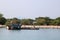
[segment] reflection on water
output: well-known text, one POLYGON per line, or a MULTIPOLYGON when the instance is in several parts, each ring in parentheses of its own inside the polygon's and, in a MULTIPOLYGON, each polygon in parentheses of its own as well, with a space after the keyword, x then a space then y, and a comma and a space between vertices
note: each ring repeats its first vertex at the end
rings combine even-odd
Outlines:
POLYGON ((0 40, 60 40, 60 29, 46 29, 34 30, 8 30, 4 28, 0 28, 0 40))

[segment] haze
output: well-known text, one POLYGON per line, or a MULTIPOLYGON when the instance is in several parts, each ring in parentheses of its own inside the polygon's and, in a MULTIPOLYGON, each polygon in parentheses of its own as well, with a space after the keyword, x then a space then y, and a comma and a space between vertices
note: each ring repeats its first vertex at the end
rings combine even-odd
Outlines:
POLYGON ((51 18, 55 18, 60 17, 60 0, 0 0, 0 13, 1 13, 5 16, 3 17, 10 18, 16 17, 19 18, 33 18, 33 19, 37 17, 41 17, 39 16, 43 17, 47 17, 46 16, 51 18))

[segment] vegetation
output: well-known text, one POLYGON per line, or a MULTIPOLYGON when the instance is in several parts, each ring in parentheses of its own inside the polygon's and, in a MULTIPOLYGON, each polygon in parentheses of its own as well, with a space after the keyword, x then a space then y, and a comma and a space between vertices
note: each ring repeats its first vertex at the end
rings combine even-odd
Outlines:
POLYGON ((0 24, 3 25, 6 23, 6 18, 3 17, 3 14, 0 14, 0 24))
POLYGON ((21 22, 21 24, 26 25, 32 25, 34 20, 32 19, 22 19, 21 22))
POLYGON ((14 19, 7 19, 7 23, 6 21, 5 25, 10 26, 11 22, 13 24, 15 24, 19 23, 20 25, 20 20, 16 18, 12 18, 14 19))
POLYGON ((60 25, 60 17, 55 18, 57 19, 52 19, 48 17, 38 17, 34 19, 36 20, 30 19, 18 19, 18 18, 6 19, 7 18, 3 17, 3 14, 0 14, 0 24, 5 25, 3 24, 8 25, 10 25, 11 21, 13 23, 21 23, 23 25, 34 25, 32 24, 37 25, 60 25))

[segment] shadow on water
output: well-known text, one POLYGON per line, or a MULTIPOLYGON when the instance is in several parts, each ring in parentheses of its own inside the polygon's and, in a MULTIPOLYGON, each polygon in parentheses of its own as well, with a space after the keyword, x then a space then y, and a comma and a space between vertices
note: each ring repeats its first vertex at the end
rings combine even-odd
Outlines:
POLYGON ((21 30, 39 30, 39 28, 21 28, 21 30))

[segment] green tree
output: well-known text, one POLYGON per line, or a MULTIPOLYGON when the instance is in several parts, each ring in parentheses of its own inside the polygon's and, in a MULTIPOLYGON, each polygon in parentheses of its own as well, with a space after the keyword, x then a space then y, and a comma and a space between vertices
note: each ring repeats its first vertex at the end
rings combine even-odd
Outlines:
POLYGON ((51 25, 60 25, 60 17, 59 17, 55 19, 52 19, 50 22, 51 25))
POLYGON ((51 19, 48 17, 44 17, 45 21, 46 26, 47 25, 51 25, 50 24, 51 19))
POLYGON ((7 21, 5 25, 10 26, 12 24, 18 24, 16 23, 20 24, 20 20, 16 18, 12 18, 14 19, 7 19, 7 21))
POLYGON ((34 20, 36 20, 36 24, 39 25, 49 25, 51 19, 48 17, 39 17, 34 20))
POLYGON ((6 26, 10 26, 11 22, 11 19, 7 19, 7 22, 5 24, 6 26))
POLYGON ((26 25, 32 25, 34 20, 30 19, 22 19, 21 22, 21 24, 26 25))
POLYGON ((3 14, 0 13, 0 17, 3 17, 3 14))
POLYGON ((36 24, 39 25, 44 25, 46 21, 44 18, 45 17, 39 17, 34 20, 36 20, 36 24))
POLYGON ((3 17, 3 14, 0 14, 0 24, 4 25, 6 22, 6 18, 3 17))
POLYGON ((60 17, 56 18, 56 24, 59 25, 60 25, 60 17))
POLYGON ((17 18, 13 18, 11 22, 15 24, 18 23, 20 23, 20 20, 17 18))

